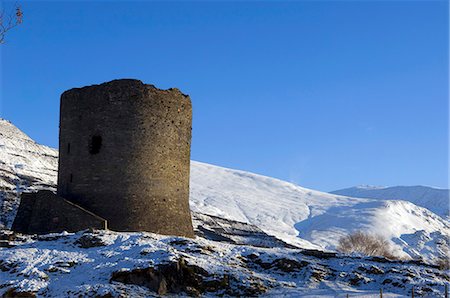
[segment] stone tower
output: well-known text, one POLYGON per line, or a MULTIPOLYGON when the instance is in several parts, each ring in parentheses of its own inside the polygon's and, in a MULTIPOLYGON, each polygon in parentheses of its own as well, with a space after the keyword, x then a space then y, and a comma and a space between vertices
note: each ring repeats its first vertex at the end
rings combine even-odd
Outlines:
POLYGON ((194 237, 189 206, 190 149, 192 122, 192 108, 189 96, 183 94, 177 89, 161 90, 137 80, 116 80, 98 85, 72 89, 63 93, 61 98, 59 149, 58 195, 107 220, 109 229, 120 231, 146 231, 170 235, 194 237))

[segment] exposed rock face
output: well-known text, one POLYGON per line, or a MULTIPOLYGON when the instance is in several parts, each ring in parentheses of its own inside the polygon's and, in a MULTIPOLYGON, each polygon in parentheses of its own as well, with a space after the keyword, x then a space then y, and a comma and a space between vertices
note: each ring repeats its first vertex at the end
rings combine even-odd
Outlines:
POLYGON ((117 271, 112 273, 111 281, 137 285, 146 287, 160 295, 170 293, 177 294, 183 292, 190 296, 199 296, 208 292, 219 293, 224 296, 249 297, 256 297, 266 292, 267 288, 255 278, 255 282, 248 283, 238 280, 232 276, 228 275, 214 275, 209 273, 201 267, 187 264, 182 257, 178 261, 160 265, 156 268, 152 267, 132 270, 128 271, 117 271))
POLYGON ((288 244, 274 237, 267 234, 257 227, 246 223, 225 219, 218 217, 200 213, 192 212, 195 234, 200 237, 210 240, 230 243, 240 245, 250 245, 258 247, 262 247, 273 248, 277 247, 282 248, 296 248, 296 247, 288 244))
POLYGON ((22 195, 21 202, 15 219, 13 223, 12 229, 17 232, 29 234, 42 234, 66 231, 73 232, 89 228, 106 229, 107 225, 106 220, 97 216, 86 210, 56 195, 50 191, 40 191, 36 193, 26 193, 22 195))
POLYGON ((60 154, 58 174, 58 195, 67 199, 108 220, 109 228, 119 231, 147 231, 162 234, 194 237, 189 206, 190 149, 192 122, 192 110, 190 98, 176 89, 161 90, 137 80, 116 80, 104 84, 72 89, 63 93, 61 97, 60 130, 59 146, 60 154))

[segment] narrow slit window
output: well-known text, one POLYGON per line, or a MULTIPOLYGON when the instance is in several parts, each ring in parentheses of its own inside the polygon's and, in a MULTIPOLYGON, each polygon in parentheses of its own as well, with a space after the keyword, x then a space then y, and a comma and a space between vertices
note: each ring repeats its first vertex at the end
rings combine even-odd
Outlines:
POLYGON ((90 154, 97 154, 99 153, 102 146, 102 137, 97 135, 93 135, 91 139, 89 145, 89 150, 90 154))
POLYGON ((73 182, 73 175, 71 172, 69 181, 72 182, 73 182))
POLYGON ((71 145, 72 144, 68 143, 67 148, 67 153, 70 154, 71 145))

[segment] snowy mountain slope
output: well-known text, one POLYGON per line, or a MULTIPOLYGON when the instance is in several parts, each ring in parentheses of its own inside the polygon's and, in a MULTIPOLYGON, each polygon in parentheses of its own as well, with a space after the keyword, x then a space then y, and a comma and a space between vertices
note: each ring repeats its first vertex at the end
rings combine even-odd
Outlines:
POLYGON ((58 151, 52 148, 46 146, 40 145, 35 142, 20 130, 8 121, 0 118, 0 173, 1 177, 0 184, 1 188, 15 189, 17 179, 23 177, 32 178, 34 186, 41 184, 44 185, 50 185, 55 184, 55 178, 57 174, 57 169, 58 163, 57 161, 58 151))
POLYGON ((58 162, 58 151, 49 147, 38 144, 16 127, 8 121, 0 118, 0 228, 4 225, 9 226, 11 225, 18 203, 18 198, 23 190, 32 191, 45 188, 48 189, 53 189, 56 182, 58 162))
MULTIPOLYGON (((432 259, 445 251, 442 247, 448 244, 450 229, 449 222, 425 209, 405 201, 382 201, 371 199, 346 197, 307 189, 284 181, 242 171, 228 169, 203 163, 191 161, 191 183, 190 204, 193 211, 231 220, 239 221, 259 227, 265 232, 289 243, 306 248, 327 249, 333 250, 341 236, 358 230, 384 235, 389 238, 403 256, 415 256, 420 253, 425 259, 432 259), (412 236, 419 232, 428 240, 412 236)), ((40 183, 56 183, 57 152, 44 146, 37 145, 10 124, 4 124, 10 137, 3 141, 5 145, 0 148, 0 155, 4 164, 14 167, 20 162, 19 169, 28 175, 38 175, 34 179, 40 183)), ((10 222, 18 199, 14 195, 1 205, 10 222)), ((30 183, 19 173, 15 173, 15 179, 23 184, 30 183)))
POLYGON ((332 206, 351 206, 368 201, 364 199, 356 199, 333 195, 303 188, 287 182, 251 173, 214 166, 208 164, 191 161, 191 189, 190 202, 192 210, 226 218, 251 223, 261 228, 268 233, 276 236, 290 243, 310 248, 318 248, 311 242, 298 238, 298 231, 295 227, 296 224, 322 214, 332 206))
POLYGON ((408 201, 416 205, 426 208, 443 217, 449 217, 450 208, 450 190, 446 189, 440 189, 423 186, 404 186, 384 187, 364 186, 359 186, 338 190, 331 192, 333 194, 362 198, 366 198, 386 200, 403 200, 408 201))
POLYGON ((402 257, 423 258, 432 261, 435 257, 448 255, 448 248, 450 244, 449 234, 450 224, 437 215, 424 208, 419 207, 409 202, 392 200, 390 201, 374 201, 363 203, 349 207, 333 207, 323 214, 297 224, 296 227, 299 231, 299 237, 310 241, 327 249, 334 249, 339 235, 344 235, 351 231, 362 231, 383 236, 387 239, 391 239, 395 250, 395 254, 402 257), (421 233, 424 237, 428 237, 428 242, 424 243, 421 239, 412 236, 416 233, 421 233))
POLYGON ((303 247, 334 250, 340 237, 349 233, 360 230, 370 233, 382 235, 391 240, 399 255, 405 257, 409 256, 412 248, 418 249, 425 259, 432 259, 437 255, 443 254, 449 243, 450 227, 449 222, 426 209, 405 201, 383 201, 368 199, 345 197, 311 190, 283 181, 246 172, 228 169, 192 161, 191 178, 191 192, 190 201, 192 210, 240 221, 248 222, 259 227, 269 234, 273 235, 289 243, 303 247), (426 235, 432 235, 438 239, 446 239, 445 244, 438 240, 436 245, 433 241, 419 249, 413 237, 407 236, 422 230, 426 235), (402 237, 409 240, 398 241, 402 237))
POLYGON ((0 248, 0 296, 5 297, 81 297, 162 297, 158 294, 173 294, 168 297, 191 296, 214 297, 221 296, 256 297, 344 297, 348 294, 352 297, 378 297, 379 289, 383 287, 384 297, 410 297, 413 286, 417 296, 436 297, 442 294, 449 277, 436 267, 414 262, 390 262, 381 258, 369 258, 347 257, 321 253, 316 254, 298 249, 260 248, 249 246, 239 246, 201 239, 188 239, 177 237, 169 237, 147 233, 120 233, 108 231, 83 231, 75 234, 65 233, 37 237, 0 233, 0 237, 9 248, 0 248))

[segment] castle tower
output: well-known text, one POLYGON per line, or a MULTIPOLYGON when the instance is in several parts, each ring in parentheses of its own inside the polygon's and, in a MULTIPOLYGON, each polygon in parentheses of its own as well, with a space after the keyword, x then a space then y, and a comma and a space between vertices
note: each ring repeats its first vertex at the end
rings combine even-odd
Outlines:
POLYGON ((98 85, 72 89, 63 93, 61 98, 59 149, 58 195, 65 198, 107 220, 109 229, 120 231, 148 231, 162 234, 194 237, 189 206, 190 149, 192 122, 192 108, 189 96, 183 94, 177 89, 160 90, 153 86, 144 84, 139 80, 126 80, 116 80, 98 85))

